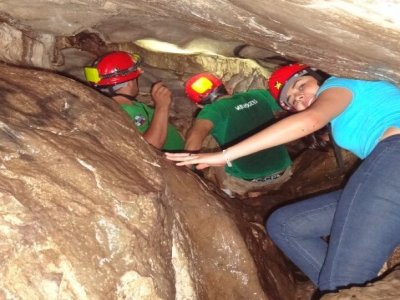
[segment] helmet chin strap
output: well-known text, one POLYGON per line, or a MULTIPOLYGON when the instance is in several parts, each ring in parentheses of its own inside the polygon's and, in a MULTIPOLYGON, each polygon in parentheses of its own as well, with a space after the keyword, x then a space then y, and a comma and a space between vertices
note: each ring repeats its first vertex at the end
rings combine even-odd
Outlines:
POLYGON ((131 101, 134 102, 132 101, 137 101, 135 97, 131 95, 120 93, 115 93, 114 91, 114 95, 112 95, 113 97, 118 96, 120 96, 126 98, 131 101))
POLYGON ((116 95, 116 91, 123 87, 127 86, 128 82, 123 82, 118 84, 107 86, 102 86, 98 88, 101 92, 105 93, 107 96, 112 97, 116 95))

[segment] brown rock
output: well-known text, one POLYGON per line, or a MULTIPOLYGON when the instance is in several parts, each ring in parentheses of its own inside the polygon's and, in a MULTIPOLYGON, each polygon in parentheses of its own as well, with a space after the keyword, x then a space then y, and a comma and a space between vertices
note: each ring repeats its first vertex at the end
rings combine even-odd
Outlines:
POLYGON ((95 91, 69 79, 49 73, 0 65, 0 141, 0 197, 2 212, 0 219, 1 255, 0 290, 4 298, 39 299, 286 299, 293 299, 295 291, 294 282, 282 257, 265 237, 263 229, 257 224, 250 224, 241 217, 237 206, 218 196, 189 171, 176 168, 146 143, 134 129, 130 119, 112 102, 95 91))
POLYGON ((349 289, 345 289, 335 293, 328 294, 322 297, 321 300, 387 300, 395 300, 400 299, 400 292, 399 288, 400 282, 400 269, 396 268, 390 273, 382 279, 376 282, 369 284, 364 287, 354 287, 349 289))

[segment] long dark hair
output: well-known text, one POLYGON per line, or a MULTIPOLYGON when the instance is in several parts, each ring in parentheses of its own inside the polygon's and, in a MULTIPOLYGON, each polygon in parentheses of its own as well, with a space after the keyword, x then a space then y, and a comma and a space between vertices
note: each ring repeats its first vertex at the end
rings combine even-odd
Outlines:
MULTIPOLYGON (((328 147, 332 146, 331 136, 330 131, 330 127, 331 126, 327 125, 322 128, 311 134, 303 138, 302 140, 306 148, 311 149, 323 151, 328 151, 328 147)), ((316 69, 310 69, 309 73, 308 75, 312 76, 318 81, 318 85, 321 86, 331 75, 323 71, 316 69)))

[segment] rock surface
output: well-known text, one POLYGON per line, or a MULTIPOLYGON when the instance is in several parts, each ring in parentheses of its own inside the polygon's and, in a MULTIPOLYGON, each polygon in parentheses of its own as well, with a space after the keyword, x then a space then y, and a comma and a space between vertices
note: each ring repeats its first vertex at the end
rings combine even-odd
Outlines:
MULTIPOLYGON (((175 168, 144 142, 132 127, 129 119, 109 100, 74 81, 49 73, 0 65, 0 200, 3 211, 0 220, 1 252, 0 299, 15 299, 309 299, 313 289, 308 281, 298 283, 296 273, 266 237, 262 226, 266 217, 275 206, 299 197, 339 186, 345 174, 335 169, 332 153, 305 152, 297 159, 295 176, 282 190, 262 198, 228 201, 190 172, 175 168)), ((400 4, 390 0, 360 1, 356 0, 236 1, 72 0, 1 0, 0 5, 0 60, 12 64, 52 70, 82 80, 82 66, 90 63, 97 55, 113 49, 136 51, 144 55, 146 74, 141 77, 142 99, 148 98, 148 86, 161 77, 173 89, 174 99, 172 119, 183 133, 189 125, 193 109, 183 97, 182 82, 191 74, 205 70, 218 74, 236 90, 261 87, 271 68, 296 59, 337 75, 400 81, 400 49, 398 45, 400 4), (172 43, 162 45, 154 40, 172 43), (251 58, 266 69, 245 58, 251 58)), ((389 278, 388 293, 365 289, 357 290, 359 299, 366 295, 396 299, 397 272, 389 278)), ((388 267, 395 265, 399 258, 398 250, 388 262, 388 267)), ((339 297, 353 295, 353 290, 340 292, 339 297)), ((348 158, 348 169, 354 164, 354 158, 348 158)))
POLYGON ((134 1, 120 0, 43 0, 33 2, 29 0, 2 0, 0 4, 0 20, 5 21, 0 27, 0 59, 10 62, 63 70, 69 72, 71 68, 91 59, 93 55, 103 51, 112 44, 134 43, 146 39, 140 45, 156 49, 160 52, 178 51, 169 45, 153 43, 148 39, 171 43, 180 47, 179 51, 189 53, 205 52, 223 55, 253 58, 269 66, 289 60, 296 60, 307 63, 333 74, 370 78, 388 79, 399 82, 400 76, 400 48, 398 43, 400 4, 392 0, 376 0, 370 1, 348 0, 331 1, 315 0, 298 0, 294 1, 272 0, 198 1, 138 0, 134 1))
POLYGON ((295 286, 285 262, 257 224, 248 223, 241 216, 238 205, 228 203, 205 185, 191 172, 176 168, 146 143, 134 129, 129 119, 113 102, 94 91, 72 80, 50 73, 0 65, 1 106, 0 111, 0 198, 2 210, 0 221, 1 252, 0 295, 3 299, 252 299, 294 299, 295 286))
POLYGON ((321 300, 393 300, 400 299, 400 292, 399 288, 400 284, 400 269, 397 267, 395 270, 381 280, 374 283, 369 284, 364 287, 354 287, 349 289, 343 290, 337 293, 328 294, 322 297, 321 300))

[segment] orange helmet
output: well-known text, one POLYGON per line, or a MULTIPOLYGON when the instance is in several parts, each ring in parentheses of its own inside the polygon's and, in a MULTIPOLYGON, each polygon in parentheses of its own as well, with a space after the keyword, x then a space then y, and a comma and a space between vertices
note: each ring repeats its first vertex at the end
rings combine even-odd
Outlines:
POLYGON ((286 110, 292 110, 292 108, 287 102, 286 94, 288 88, 292 82, 298 77, 308 74, 310 69, 308 65, 296 63, 285 66, 281 67, 273 72, 268 80, 268 84, 269 90, 271 94, 278 102, 281 107, 286 110))
POLYGON ((193 76, 186 81, 185 86, 185 92, 188 98, 192 101, 197 104, 207 104, 211 103, 221 96, 227 94, 225 87, 221 80, 211 74, 207 73, 202 73, 193 76))
POLYGON ((106 54, 98 58, 91 67, 85 67, 85 77, 89 82, 97 87, 110 86, 123 83, 137 78, 142 73, 138 68, 142 62, 140 55, 136 54, 132 54, 122 51, 115 51, 106 54))

